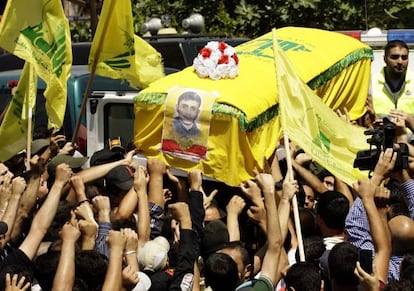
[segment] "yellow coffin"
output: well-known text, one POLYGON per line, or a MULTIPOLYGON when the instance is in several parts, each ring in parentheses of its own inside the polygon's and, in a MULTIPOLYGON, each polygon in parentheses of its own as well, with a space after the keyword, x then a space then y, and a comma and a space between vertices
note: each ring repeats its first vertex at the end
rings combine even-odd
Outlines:
MULTIPOLYGON (((278 108, 278 99, 272 41, 272 35, 269 33, 236 47, 240 69, 239 75, 233 79, 212 80, 198 77, 193 68, 189 67, 180 72, 168 76, 151 84, 148 88, 140 92, 135 99, 135 145, 148 157, 162 158, 168 165, 187 171, 193 168, 200 168, 206 175, 224 182, 229 185, 238 186, 240 182, 252 177, 253 167, 262 168, 262 158, 271 156, 277 146, 281 131, 278 108), (167 93, 169 89, 176 86, 218 92, 219 96, 213 105, 209 139, 207 159, 195 163, 172 156, 160 153, 163 118, 167 93)), ((333 109, 346 107, 353 118, 359 118, 364 112, 364 105, 368 90, 372 52, 369 47, 353 38, 337 33, 316 29, 292 27, 277 29, 278 42, 291 61, 300 78, 305 82, 333 109)))

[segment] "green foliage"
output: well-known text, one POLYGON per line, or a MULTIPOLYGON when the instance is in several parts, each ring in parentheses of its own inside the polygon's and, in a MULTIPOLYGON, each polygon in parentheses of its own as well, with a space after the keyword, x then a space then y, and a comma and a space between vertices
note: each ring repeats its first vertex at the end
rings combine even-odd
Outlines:
MULTIPOLYGON (((363 30, 376 26, 382 29, 401 28, 414 28, 414 18, 411 13, 414 8, 414 1, 410 0, 318 0, 263 0, 259 1, 253 0, 174 0, 131 0, 135 22, 135 32, 140 34, 141 25, 153 17, 160 17, 164 14, 169 14, 172 19, 172 25, 180 32, 184 31, 181 25, 182 20, 194 13, 201 13, 205 19, 205 30, 201 33, 218 34, 225 34, 231 36, 240 36, 257 37, 269 31, 274 27, 295 26, 302 26, 320 28, 331 30, 363 30), (367 14, 364 8, 367 3, 367 14)), ((72 22, 71 26, 73 41, 89 40, 91 36, 89 22, 72 22)))
POLYGON ((92 39, 92 34, 90 25, 90 21, 71 21, 69 24, 71 33, 72 41, 74 42, 78 42, 91 41, 92 39))

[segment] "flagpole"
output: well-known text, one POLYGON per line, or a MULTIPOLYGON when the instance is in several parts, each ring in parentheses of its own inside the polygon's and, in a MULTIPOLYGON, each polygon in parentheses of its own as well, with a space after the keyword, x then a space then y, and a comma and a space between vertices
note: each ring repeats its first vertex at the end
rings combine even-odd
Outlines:
MULTIPOLYGON (((292 208, 294 216, 294 221, 298 243, 299 257, 301 262, 305 262, 305 257, 304 250, 303 241, 300 222, 300 218, 299 214, 297 198, 296 194, 295 194, 292 199, 292 208)), ((289 142, 289 140, 287 131, 284 131, 284 143, 286 152, 287 170, 287 174, 289 175, 289 179, 292 180, 294 179, 292 163, 289 142)))
POLYGON ((28 97, 27 99, 26 97, 27 113, 28 118, 27 123, 27 136, 26 155, 26 170, 29 171, 30 171, 31 167, 30 165, 31 155, 31 151, 32 131, 32 108, 30 108, 28 97))
MULTIPOLYGON (((78 140, 78 134, 82 120, 86 110, 86 103, 88 98, 91 93, 92 89, 92 85, 94 77, 100 54, 100 52, 108 27, 108 22, 105 22, 103 28, 101 37, 99 40, 98 44, 92 65, 86 89, 83 97, 80 111, 72 138, 72 142, 73 146, 78 140)), ((114 6, 116 1, 112 0, 104 0, 107 1, 111 1, 109 11, 113 11, 114 6)))
MULTIPOLYGON (((305 260, 304 248, 299 215, 297 197, 295 194, 292 199, 292 208, 294 216, 294 221, 296 233, 297 238, 298 242, 299 258, 301 262, 304 262, 305 260)), ((292 163, 289 144, 289 139, 287 131, 283 128, 286 128, 283 123, 283 116, 281 116, 283 132, 284 132, 284 142, 286 153, 287 171, 287 175, 289 175, 289 181, 294 179, 292 163)), ((275 73, 277 78, 279 78, 277 71, 277 51, 276 30, 274 27, 272 30, 273 49, 274 55, 275 73)), ((279 106, 280 104, 281 97, 279 98, 279 106)), ((276 84, 280 83, 277 80, 276 84)))

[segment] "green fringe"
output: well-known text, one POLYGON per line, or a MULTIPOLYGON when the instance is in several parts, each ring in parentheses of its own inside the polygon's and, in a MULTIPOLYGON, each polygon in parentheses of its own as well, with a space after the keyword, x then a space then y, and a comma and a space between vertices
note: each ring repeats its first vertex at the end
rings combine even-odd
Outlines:
MULTIPOLYGON (((246 117, 244 113, 236 108, 230 105, 213 102, 212 113, 215 114, 221 114, 230 116, 238 119, 241 131, 246 132, 244 131, 250 132, 262 126, 267 123, 274 118, 279 115, 279 104, 274 105, 264 112, 253 119, 249 122, 246 117)), ((168 94, 164 93, 150 92, 148 93, 141 93, 134 98, 134 103, 142 103, 150 105, 163 105, 168 94)))
POLYGON ((346 68, 361 60, 363 58, 369 58, 373 61, 373 52, 371 48, 365 48, 354 51, 332 66, 327 70, 307 83, 308 85, 313 90, 328 82, 346 68))

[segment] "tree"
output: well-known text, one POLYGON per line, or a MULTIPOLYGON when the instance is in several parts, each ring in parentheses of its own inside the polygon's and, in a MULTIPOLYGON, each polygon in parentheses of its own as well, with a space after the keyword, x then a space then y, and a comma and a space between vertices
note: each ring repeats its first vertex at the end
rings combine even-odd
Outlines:
MULTIPOLYGON (((252 0, 211 0, 207 1, 195 0, 131 0, 135 22, 135 30, 138 35, 141 31, 141 25, 152 17, 160 17, 164 14, 169 14, 172 19, 172 24, 179 32, 183 31, 181 24, 182 20, 188 17, 193 13, 199 13, 203 15, 205 20, 205 27, 203 33, 214 34, 225 34, 229 36, 238 36, 257 37, 269 31, 274 27, 295 26, 302 26, 334 30, 365 30, 376 26, 382 29, 403 28, 414 27, 414 19, 411 15, 414 7, 414 1, 408 0, 386 0, 382 1, 374 0, 265 0, 258 1, 252 0)), ((91 38, 90 23, 72 25, 72 33, 79 39, 85 40, 85 32, 90 32, 87 37, 91 38)), ((96 0, 99 6, 101 1, 96 0)), ((85 1, 89 4, 91 0, 85 1)))

